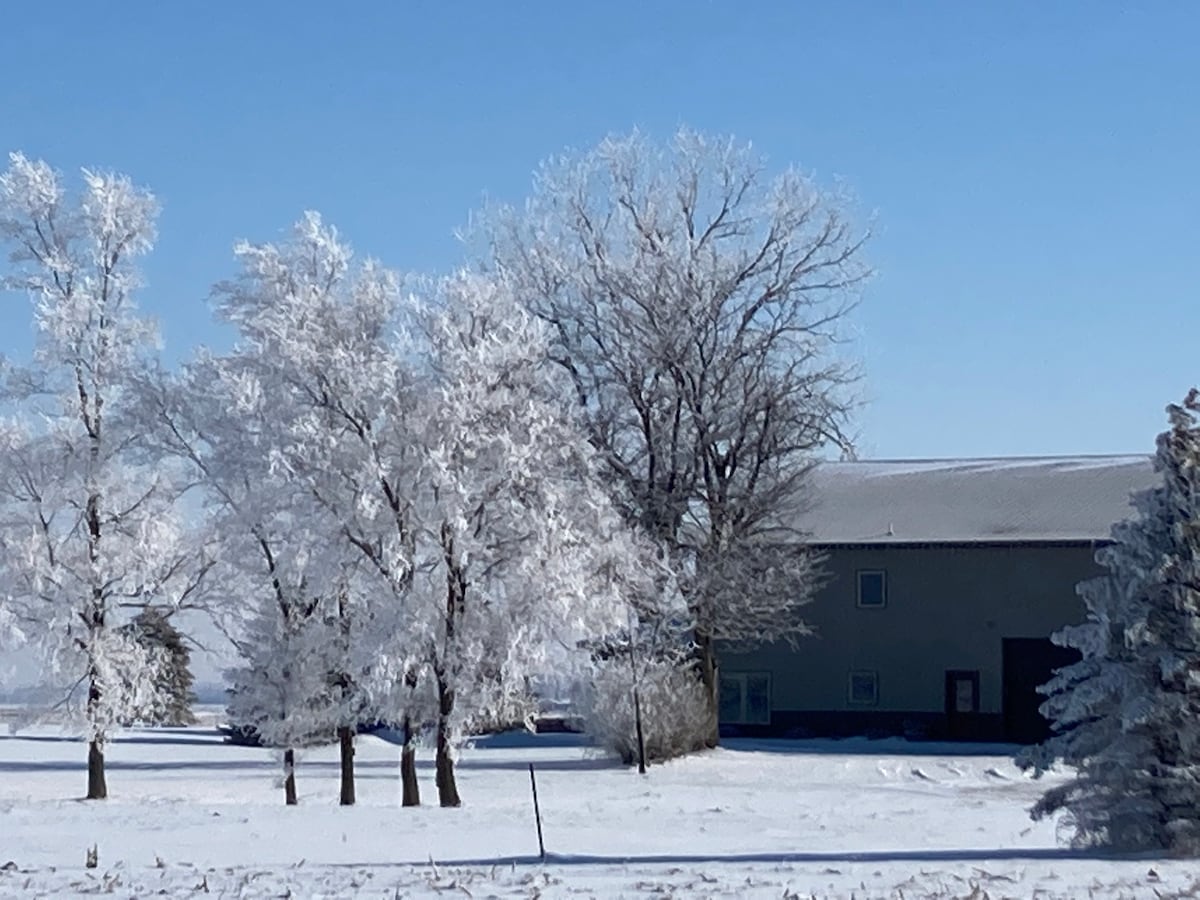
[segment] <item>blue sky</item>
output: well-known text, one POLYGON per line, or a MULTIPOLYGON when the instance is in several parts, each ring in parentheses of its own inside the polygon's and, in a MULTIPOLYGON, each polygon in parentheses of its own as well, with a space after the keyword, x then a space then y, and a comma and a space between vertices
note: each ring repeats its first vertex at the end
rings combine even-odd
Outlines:
MULTIPOLYGON (((802 3, 798 2, 410 3, 65 3, 6 7, 0 38, 0 150, 20 149, 68 171, 86 165, 125 170, 164 201, 159 247, 148 261, 143 306, 162 320, 169 359, 180 359, 198 342, 220 342, 205 301, 211 283, 232 273, 231 242, 274 238, 307 207, 322 210, 361 250, 401 269, 444 271, 463 260, 453 233, 485 195, 519 201, 539 158, 636 126, 663 137, 682 124, 750 139, 780 167, 794 162, 823 180, 843 179, 878 224, 868 255, 878 272, 855 318, 868 402, 859 419, 863 454, 871 457, 1150 452, 1167 404, 1200 378, 1193 333, 1200 278, 1200 51, 1200 5, 1185 3, 802 3)), ((0 296, 0 352, 22 354, 30 344, 28 307, 20 297, 0 296)))

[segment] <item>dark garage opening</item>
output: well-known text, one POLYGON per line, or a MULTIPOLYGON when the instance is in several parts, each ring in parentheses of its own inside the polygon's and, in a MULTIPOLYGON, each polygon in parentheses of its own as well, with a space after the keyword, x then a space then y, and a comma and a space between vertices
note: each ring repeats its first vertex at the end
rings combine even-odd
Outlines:
POLYGON ((1050 735, 1050 725, 1037 710, 1046 698, 1036 690, 1051 679, 1055 670, 1078 661, 1080 657, 1078 650, 1057 646, 1046 638, 1004 638, 1002 642, 1002 662, 1003 672, 1002 705, 1006 740, 1018 743, 1031 744, 1040 742, 1050 735))

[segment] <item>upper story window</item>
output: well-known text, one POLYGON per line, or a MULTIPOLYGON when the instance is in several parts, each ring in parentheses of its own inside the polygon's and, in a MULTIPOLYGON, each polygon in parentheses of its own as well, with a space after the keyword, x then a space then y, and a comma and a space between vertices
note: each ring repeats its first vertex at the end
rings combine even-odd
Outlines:
POLYGON ((857 575, 857 606, 861 608, 884 608, 887 604, 887 585, 886 572, 882 570, 858 570, 857 575))

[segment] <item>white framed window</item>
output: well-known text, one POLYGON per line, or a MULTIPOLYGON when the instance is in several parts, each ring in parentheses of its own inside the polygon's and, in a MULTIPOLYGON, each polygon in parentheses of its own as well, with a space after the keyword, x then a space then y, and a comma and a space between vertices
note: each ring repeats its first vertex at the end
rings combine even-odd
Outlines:
POLYGON ((865 569, 857 571, 856 584, 856 605, 860 608, 876 609, 885 608, 887 604, 887 584, 886 571, 881 569, 865 569))
POLYGON ((722 723, 735 724, 770 724, 771 706, 770 694, 771 685, 770 674, 763 672, 725 672, 720 673, 719 696, 719 719, 722 723))
POLYGON ((872 706, 877 705, 879 688, 877 671, 872 670, 851 670, 848 677, 848 703, 857 706, 872 706))

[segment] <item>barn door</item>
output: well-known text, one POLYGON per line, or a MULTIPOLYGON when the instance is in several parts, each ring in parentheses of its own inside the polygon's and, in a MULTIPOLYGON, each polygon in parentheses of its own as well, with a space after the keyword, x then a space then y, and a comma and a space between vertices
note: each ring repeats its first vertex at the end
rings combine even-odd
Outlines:
POLYGON ((1016 743, 1031 744, 1043 741, 1050 733, 1049 723, 1040 715, 1039 708, 1046 698, 1038 692, 1038 687, 1049 681, 1057 669, 1074 663, 1080 658, 1077 650, 1057 646, 1047 638, 1004 638, 1002 644, 1003 687, 1002 698, 1005 739, 1016 743))
POLYGON ((945 708, 948 736, 954 739, 968 739, 976 736, 980 706, 980 683, 978 670, 946 670, 945 675, 945 708))

